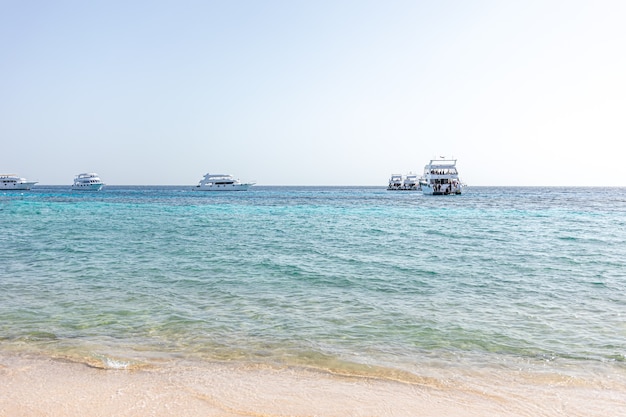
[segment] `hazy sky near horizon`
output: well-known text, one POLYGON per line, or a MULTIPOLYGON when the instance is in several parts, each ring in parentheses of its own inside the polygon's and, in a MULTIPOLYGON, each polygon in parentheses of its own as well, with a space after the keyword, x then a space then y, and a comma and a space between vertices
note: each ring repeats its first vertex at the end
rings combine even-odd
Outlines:
POLYGON ((27 1, 0 0, 0 173, 16 173, 44 184, 69 184, 77 173, 97 171, 107 184, 194 185, 207 172, 224 172, 265 185, 386 185, 391 173, 421 172, 430 158, 442 155, 457 158, 462 179, 470 185, 626 185, 626 52, 626 1, 532 1, 369 1, 365 0, 267 1, 27 1))

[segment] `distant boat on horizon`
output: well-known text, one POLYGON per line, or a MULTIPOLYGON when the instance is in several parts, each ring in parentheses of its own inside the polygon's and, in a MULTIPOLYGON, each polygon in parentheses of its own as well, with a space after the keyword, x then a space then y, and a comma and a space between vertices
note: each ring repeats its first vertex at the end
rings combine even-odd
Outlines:
POLYGON ((207 173, 194 189, 197 191, 245 191, 250 187, 256 183, 241 183, 240 179, 235 179, 231 174, 211 174, 207 173))
POLYGON ((0 174, 0 190, 30 190, 33 185, 37 183, 37 181, 28 181, 24 178, 20 177, 15 174, 0 174))
POLYGON ((400 174, 392 174, 390 178, 387 190, 400 191, 415 191, 420 190, 420 180, 416 174, 410 173, 404 176, 400 174))
POLYGON ((425 165, 423 177, 420 181, 421 188, 424 195, 442 195, 461 194, 463 186, 459 178, 456 166, 457 159, 447 159, 441 156, 441 159, 431 159, 429 164, 425 165))
POLYGON ((74 182, 72 186, 72 190, 79 191, 99 191, 103 188, 104 184, 96 173, 83 173, 75 176, 74 182))

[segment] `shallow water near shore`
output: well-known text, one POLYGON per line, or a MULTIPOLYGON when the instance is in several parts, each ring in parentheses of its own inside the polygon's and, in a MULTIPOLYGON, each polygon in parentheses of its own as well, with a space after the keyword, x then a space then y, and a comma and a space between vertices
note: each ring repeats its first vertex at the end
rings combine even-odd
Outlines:
POLYGON ((626 392, 626 189, 474 187, 462 195, 434 197, 412 192, 391 192, 377 187, 257 187, 242 193, 196 193, 189 187, 107 187, 99 193, 76 193, 62 187, 41 187, 25 193, 0 193, 0 352, 11 370, 11 357, 49 357, 101 371, 151 373, 224 366, 320 373, 338 378, 360 378, 422 389, 496 393, 523 398, 546 386, 603 393, 605 402, 595 404, 599 415, 618 405, 626 392))

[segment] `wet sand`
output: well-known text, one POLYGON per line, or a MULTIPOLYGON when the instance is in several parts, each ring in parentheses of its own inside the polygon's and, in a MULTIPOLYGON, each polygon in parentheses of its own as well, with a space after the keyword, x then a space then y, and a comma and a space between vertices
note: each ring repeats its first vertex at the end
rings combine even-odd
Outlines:
POLYGON ((544 375, 539 377, 519 374, 495 375, 476 373, 469 379, 465 376, 410 382, 389 379, 342 375, 304 368, 227 363, 166 362, 161 365, 140 366, 133 369, 105 369, 92 364, 32 355, 0 355, 0 417, 141 416, 368 416, 443 416, 462 417, 485 416, 598 416, 617 415, 626 409, 626 389, 622 375, 590 381, 544 375))

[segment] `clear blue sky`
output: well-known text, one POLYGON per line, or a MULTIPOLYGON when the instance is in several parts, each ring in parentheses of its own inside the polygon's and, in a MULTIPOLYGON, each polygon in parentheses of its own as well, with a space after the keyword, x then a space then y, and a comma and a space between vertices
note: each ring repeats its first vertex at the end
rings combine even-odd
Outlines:
POLYGON ((206 172, 224 172, 265 185, 386 185, 391 173, 420 172, 432 156, 456 156, 462 179, 470 185, 626 185, 626 44, 626 1, 498 1, 289 0, 159 1, 0 1, 0 173, 16 173, 44 184, 69 184, 77 173, 97 171, 107 184, 195 185, 206 172))

